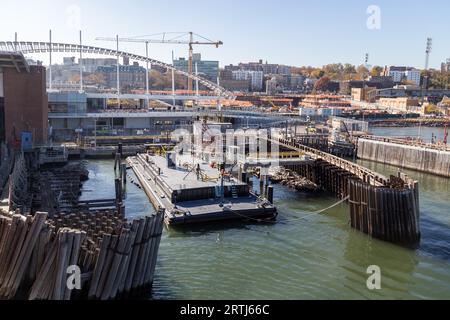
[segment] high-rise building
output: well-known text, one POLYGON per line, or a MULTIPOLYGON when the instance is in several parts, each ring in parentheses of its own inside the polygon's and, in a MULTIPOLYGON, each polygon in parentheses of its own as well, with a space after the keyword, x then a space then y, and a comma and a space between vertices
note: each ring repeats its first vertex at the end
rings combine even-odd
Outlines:
POLYGON ((402 67, 392 66, 390 67, 386 67, 383 74, 384 76, 388 76, 392 78, 392 80, 396 83, 400 83, 406 80, 407 81, 412 83, 418 86, 420 86, 421 82, 421 74, 420 70, 410 67, 402 67))
POLYGON ((234 80, 249 80, 250 82, 251 90, 254 91, 261 91, 263 87, 263 83, 264 75, 262 71, 261 71, 236 70, 238 71, 232 71, 233 79, 234 80))
MULTIPOLYGON (((200 77, 203 77, 211 81, 216 82, 219 76, 219 61, 211 61, 201 60, 201 54, 194 54, 193 61, 193 73, 195 74, 197 66, 197 71, 200 77)), ((189 61, 184 58, 179 58, 178 60, 174 60, 174 66, 175 68, 185 72, 189 72, 189 61)))

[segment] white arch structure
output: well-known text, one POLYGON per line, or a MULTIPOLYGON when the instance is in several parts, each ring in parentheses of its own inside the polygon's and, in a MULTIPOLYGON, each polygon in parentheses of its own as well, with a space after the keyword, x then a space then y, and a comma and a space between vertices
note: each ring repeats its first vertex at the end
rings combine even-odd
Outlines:
POLYGON ((166 68, 191 79, 198 82, 214 92, 218 97, 226 99, 236 99, 235 95, 213 82, 193 74, 191 75, 188 73, 178 69, 171 65, 157 60, 134 54, 122 51, 98 47, 63 43, 38 42, 12 41, 10 42, 0 42, 0 51, 11 52, 19 52, 23 54, 64 52, 67 53, 77 53, 81 52, 89 54, 94 54, 118 57, 126 57, 132 60, 151 64, 166 68))

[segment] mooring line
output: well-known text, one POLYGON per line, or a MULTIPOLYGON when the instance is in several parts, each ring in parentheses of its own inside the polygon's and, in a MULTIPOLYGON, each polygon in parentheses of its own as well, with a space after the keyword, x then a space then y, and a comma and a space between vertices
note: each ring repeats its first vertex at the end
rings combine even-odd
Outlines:
MULTIPOLYGON (((343 203, 348 200, 349 200, 350 196, 347 196, 347 197, 324 209, 319 210, 314 212, 308 212, 309 213, 307 215, 300 217, 292 219, 285 220, 282 222, 292 222, 302 220, 310 216, 317 215, 322 213, 339 205, 343 203)), ((240 214, 232 209, 230 208, 225 208, 227 209, 238 216, 242 217, 243 218, 261 223, 272 223, 274 224, 280 222, 278 221, 273 221, 273 219, 259 219, 250 217, 240 214)), ((307 213, 307 212, 303 212, 303 213, 307 213)))

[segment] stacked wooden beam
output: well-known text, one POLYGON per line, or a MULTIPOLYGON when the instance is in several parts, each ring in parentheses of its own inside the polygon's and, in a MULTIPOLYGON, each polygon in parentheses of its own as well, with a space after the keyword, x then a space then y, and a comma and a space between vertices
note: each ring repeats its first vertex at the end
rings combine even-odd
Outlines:
POLYGON ((120 295, 150 286, 153 281, 158 251, 163 225, 163 211, 153 216, 137 219, 129 224, 119 212, 107 211, 94 214, 81 213, 65 215, 58 215, 47 221, 47 213, 37 213, 34 217, 21 215, 17 213, 0 213, 0 298, 7 299, 17 298, 18 289, 22 288, 28 298, 34 300, 71 300, 72 292, 66 285, 69 274, 67 272, 69 266, 77 266, 81 273, 84 291, 89 298, 106 300, 116 298, 120 295))
POLYGON ((121 293, 128 292, 133 289, 141 288, 152 283, 153 279, 156 262, 156 256, 158 251, 163 225, 163 215, 160 214, 155 216, 145 218, 133 221, 132 225, 127 228, 123 228, 120 234, 112 236, 108 235, 102 238, 99 255, 95 267, 93 277, 89 291, 89 297, 92 298, 105 300, 114 298, 121 293))
POLYGON ((83 243, 86 237, 86 233, 80 231, 67 228, 61 228, 58 232, 55 239, 52 244, 50 249, 31 289, 29 296, 29 300, 70 300, 72 292, 67 285, 67 270, 69 266, 77 265, 81 247, 81 243, 83 243))
POLYGON ((0 238, 2 238, 0 250, 0 298, 7 299, 11 299, 15 297, 20 285, 23 283, 30 265, 30 261, 36 262, 32 257, 42 231, 45 225, 45 221, 47 217, 47 213, 37 213, 34 217, 28 216, 26 217, 16 214, 10 217, 1 216, 0 238))

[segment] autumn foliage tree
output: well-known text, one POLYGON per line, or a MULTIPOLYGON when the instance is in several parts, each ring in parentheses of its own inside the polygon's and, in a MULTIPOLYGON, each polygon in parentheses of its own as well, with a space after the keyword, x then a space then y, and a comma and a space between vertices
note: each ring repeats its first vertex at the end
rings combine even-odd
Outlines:
POLYGON ((330 78, 326 76, 320 78, 316 83, 314 87, 315 92, 316 91, 323 92, 328 91, 328 87, 330 82, 330 78))

